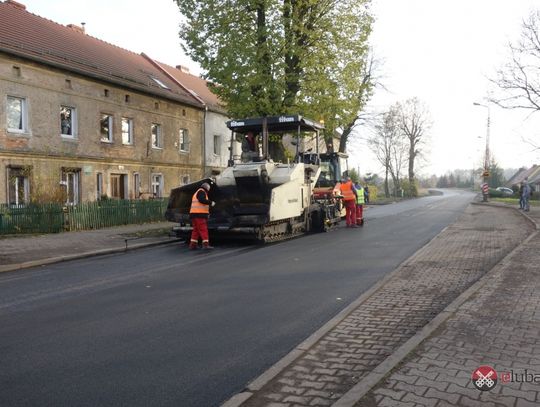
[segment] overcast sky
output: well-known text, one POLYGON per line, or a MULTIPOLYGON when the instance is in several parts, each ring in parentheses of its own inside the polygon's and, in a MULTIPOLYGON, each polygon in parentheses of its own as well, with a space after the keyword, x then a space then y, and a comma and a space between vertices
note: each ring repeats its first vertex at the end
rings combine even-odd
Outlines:
MULTIPOLYGON (((488 80, 507 57, 508 42, 517 39, 521 30, 521 22, 533 10, 540 7, 540 0, 372 0, 376 20, 371 40, 376 56, 384 61, 380 72, 387 90, 377 91, 369 107, 372 112, 383 111, 395 102, 418 96, 429 108, 433 125, 430 131, 431 141, 427 162, 420 171, 424 174, 441 174, 453 168, 471 169, 481 164, 485 145, 487 108, 473 106, 473 102, 485 103, 485 98, 492 89, 488 80)), ((158 60, 173 65, 181 64, 189 67, 194 74, 200 73, 200 69, 183 54, 178 39, 178 25, 181 17, 175 2, 170 0, 137 1, 125 0, 18 0, 26 5, 28 11, 62 24, 85 22, 88 34, 138 53, 143 52, 158 60)), ((540 163, 540 152, 534 152, 531 146, 522 141, 523 137, 534 138, 540 142, 540 112, 528 118, 526 113, 506 111, 491 105, 491 150, 500 165, 505 168, 515 168, 540 163)), ((381 170, 362 139, 368 133, 367 129, 360 129, 358 139, 351 144, 351 165, 358 167, 362 173, 381 170)))

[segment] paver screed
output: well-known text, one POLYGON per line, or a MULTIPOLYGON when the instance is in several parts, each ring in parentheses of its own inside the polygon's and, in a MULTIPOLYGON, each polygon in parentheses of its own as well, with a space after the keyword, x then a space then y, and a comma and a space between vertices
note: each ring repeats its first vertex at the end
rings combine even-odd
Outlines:
POLYGON ((356 404, 357 407, 386 406, 494 406, 531 407, 540 405, 540 266, 540 234, 536 234, 521 246, 504 262, 491 271, 487 281, 468 301, 461 305, 457 313, 451 317, 429 338, 413 352, 381 383, 356 404), (490 366, 481 374, 487 376, 492 368, 495 373, 491 375, 492 380, 482 392, 474 386, 472 375, 481 366, 490 366))
POLYGON ((385 284, 327 333, 316 343, 248 399, 243 405, 256 407, 265 406, 279 407, 298 406, 328 406, 332 404, 363 378, 375 367, 424 326, 462 292, 480 278, 508 253, 533 232, 533 225, 513 210, 483 206, 471 205, 457 221, 399 267, 385 284))

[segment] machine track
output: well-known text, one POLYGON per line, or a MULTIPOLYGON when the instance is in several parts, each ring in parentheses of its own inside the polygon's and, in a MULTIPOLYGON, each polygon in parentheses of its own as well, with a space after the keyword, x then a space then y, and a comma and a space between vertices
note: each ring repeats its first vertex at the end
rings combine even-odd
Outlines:
POLYGON ((302 219, 292 218, 273 222, 264 225, 259 232, 258 240, 262 243, 272 243, 286 240, 306 234, 305 222, 302 219))

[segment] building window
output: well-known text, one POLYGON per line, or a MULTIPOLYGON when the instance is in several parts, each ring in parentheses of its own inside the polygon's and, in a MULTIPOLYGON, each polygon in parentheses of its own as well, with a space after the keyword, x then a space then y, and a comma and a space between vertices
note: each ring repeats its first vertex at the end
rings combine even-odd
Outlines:
POLYGON ((122 132, 122 143, 126 145, 130 145, 133 144, 133 120, 129 118, 122 118, 121 126, 122 132))
POLYGON ((66 199, 66 204, 71 205, 77 205, 80 201, 80 169, 64 169, 62 172, 62 180, 61 184, 65 187, 66 199))
POLYGON ((213 151, 214 155, 218 156, 220 155, 221 143, 221 137, 218 135, 214 135, 213 140, 213 151))
POLYGON ((96 190, 97 200, 98 200, 102 199, 104 195, 103 190, 103 174, 101 173, 97 173, 96 176, 96 190))
POLYGON ((26 168, 20 168, 8 167, 8 203, 11 205, 22 205, 28 203, 30 198, 30 189, 29 170, 26 168))
POLYGON ((140 186, 141 188, 140 174, 138 173, 134 173, 133 176, 133 181, 134 197, 135 199, 139 199, 140 195, 140 186))
POLYGON ((61 126, 61 135, 67 137, 76 137, 76 109, 72 107, 65 106, 61 106, 60 112, 61 126))
POLYGON ((102 114, 100 120, 100 131, 101 141, 104 142, 112 143, 113 139, 113 116, 108 114, 102 114))
POLYGON ((183 152, 185 152, 189 151, 189 140, 188 133, 187 129, 180 129, 179 134, 179 150, 183 152))
POLYGON ((104 89, 104 97, 109 97, 109 89, 104 89))
POLYGON ((72 81, 70 79, 66 79, 65 81, 65 85, 67 89, 72 89, 72 81))
POLYGON ((181 185, 186 185, 190 183, 190 176, 188 175, 183 175, 181 178, 181 185))
POLYGON ((26 99, 18 97, 8 96, 7 99, 7 128, 9 132, 14 132, 23 133, 27 131, 27 114, 26 99))
POLYGON ((160 174, 152 174, 151 182, 152 192, 154 198, 162 198, 163 196, 163 176, 160 174))
POLYGON ((151 128, 151 137, 152 147, 155 148, 162 148, 162 142, 161 125, 159 124, 152 123, 151 128))
POLYGON ((127 94, 125 96, 125 103, 129 103, 130 101, 130 96, 131 95, 127 94))
POLYGON ((21 68, 18 66, 13 66, 13 75, 16 77, 21 77, 21 68))
POLYGON ((154 77, 151 77, 151 79, 163 89, 170 89, 167 85, 162 82, 161 80, 154 77))

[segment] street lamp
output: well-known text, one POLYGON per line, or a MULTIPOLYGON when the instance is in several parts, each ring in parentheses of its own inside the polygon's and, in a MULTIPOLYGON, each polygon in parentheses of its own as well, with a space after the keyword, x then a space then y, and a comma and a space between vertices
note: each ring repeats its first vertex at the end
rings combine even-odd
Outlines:
MULTIPOLYGON (((490 159, 489 141, 490 137, 490 109, 489 104, 485 105, 477 102, 473 102, 473 106, 478 106, 486 108, 488 113, 487 117, 486 136, 486 141, 484 161, 484 165, 483 182, 485 186, 488 182, 489 173, 490 159)), ((488 196, 487 192, 483 192, 483 200, 487 202, 487 196, 488 196)))

